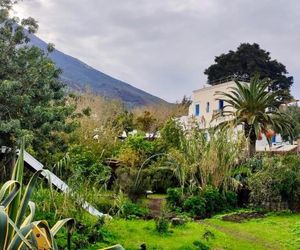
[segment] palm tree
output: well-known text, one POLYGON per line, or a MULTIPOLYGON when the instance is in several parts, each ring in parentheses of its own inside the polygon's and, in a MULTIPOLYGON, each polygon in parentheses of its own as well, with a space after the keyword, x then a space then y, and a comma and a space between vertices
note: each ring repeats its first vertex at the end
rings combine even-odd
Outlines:
POLYGON ((224 100, 226 104, 222 113, 219 113, 215 118, 221 115, 225 116, 229 116, 232 118, 229 123, 228 121, 222 124, 233 124, 234 126, 243 125, 245 137, 248 139, 248 152, 250 157, 254 155, 256 151, 256 141, 260 133, 267 133, 268 130, 273 129, 278 132, 283 131, 291 132, 292 130, 289 117, 284 113, 280 112, 279 107, 280 106, 278 93, 274 92, 268 91, 269 87, 272 83, 272 81, 268 79, 259 80, 259 74, 250 79, 250 83, 241 83, 236 80, 236 87, 231 87, 229 92, 218 92, 215 94, 219 95, 218 100, 224 100))

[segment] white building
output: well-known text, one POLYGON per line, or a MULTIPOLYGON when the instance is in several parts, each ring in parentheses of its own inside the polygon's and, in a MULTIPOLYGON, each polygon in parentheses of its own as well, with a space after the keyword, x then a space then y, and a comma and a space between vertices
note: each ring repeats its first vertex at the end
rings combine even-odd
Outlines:
MULTIPOLYGON (((217 92, 229 92, 232 87, 236 86, 236 84, 233 80, 216 85, 207 85, 200 89, 194 90, 192 94, 192 103, 189 108, 188 116, 184 116, 180 118, 181 123, 184 124, 188 128, 195 120, 200 126, 200 127, 205 129, 207 128, 214 127, 220 123, 224 121, 232 119, 232 117, 228 116, 223 116, 221 112, 225 110, 229 111, 229 107, 225 107, 226 103, 224 100, 220 99, 221 97, 217 92), (217 119, 212 119, 218 114, 217 119)), ((260 148, 268 146, 268 141, 263 135, 263 139, 257 141, 257 147, 260 148)), ((282 142, 280 135, 275 135, 272 139, 272 143, 276 144, 282 142)), ((248 83, 243 82, 247 85, 248 83)), ((242 129, 241 128, 236 129, 242 129)))

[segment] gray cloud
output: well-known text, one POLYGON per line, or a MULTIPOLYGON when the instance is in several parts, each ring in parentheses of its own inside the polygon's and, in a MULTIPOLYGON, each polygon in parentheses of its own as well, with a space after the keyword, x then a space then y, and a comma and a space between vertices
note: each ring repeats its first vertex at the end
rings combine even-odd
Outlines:
POLYGON ((206 78, 203 72, 213 61, 215 56, 235 48, 242 42, 257 42, 265 49, 271 52, 271 56, 286 65, 289 72, 295 79, 293 94, 300 99, 300 86, 296 83, 300 78, 300 31, 300 0, 256 0, 250 1, 240 0, 114 0, 25 0, 17 8, 17 12, 23 16, 33 16, 39 21, 40 27, 38 35, 46 41, 55 43, 58 49, 79 59, 104 72, 169 101, 180 100, 184 94, 190 95, 192 90, 199 88, 205 83, 206 78))

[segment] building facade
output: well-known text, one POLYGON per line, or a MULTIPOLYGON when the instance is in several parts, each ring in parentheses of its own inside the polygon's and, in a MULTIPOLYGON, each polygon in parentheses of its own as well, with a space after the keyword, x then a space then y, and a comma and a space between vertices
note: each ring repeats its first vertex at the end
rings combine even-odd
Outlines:
MULTIPOLYGON (((194 90, 192 94, 192 102, 189 108, 188 115, 180 118, 181 123, 187 128, 189 128, 193 122, 197 122, 201 128, 206 129, 214 127, 220 123, 232 119, 233 117, 223 115, 223 110, 228 111, 233 108, 226 106, 226 101, 222 99, 220 94, 217 93, 222 92, 229 92, 231 88, 236 86, 235 81, 230 81, 220 84, 211 86, 211 85, 204 86, 200 89, 194 90)), ((261 136, 263 137, 257 141, 257 148, 263 148, 269 146, 268 142, 265 136, 261 136)), ((272 139, 272 144, 282 143, 281 136, 279 135, 274 135, 272 139)), ((241 130, 243 126, 240 126, 235 129, 241 130)), ((249 84, 244 82, 240 82, 244 84, 249 84)))

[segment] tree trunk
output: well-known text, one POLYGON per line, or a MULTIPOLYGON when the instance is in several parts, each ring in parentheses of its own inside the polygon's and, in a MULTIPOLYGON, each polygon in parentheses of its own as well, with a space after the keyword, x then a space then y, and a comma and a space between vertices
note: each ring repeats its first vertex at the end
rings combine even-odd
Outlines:
POLYGON ((248 139, 248 153, 249 157, 253 157, 255 155, 256 151, 256 138, 254 139, 250 137, 248 139))
POLYGON ((255 155, 256 151, 256 142, 257 138, 254 127, 252 124, 245 123, 244 125, 244 129, 245 137, 247 138, 248 142, 248 155, 249 157, 253 157, 255 155))

